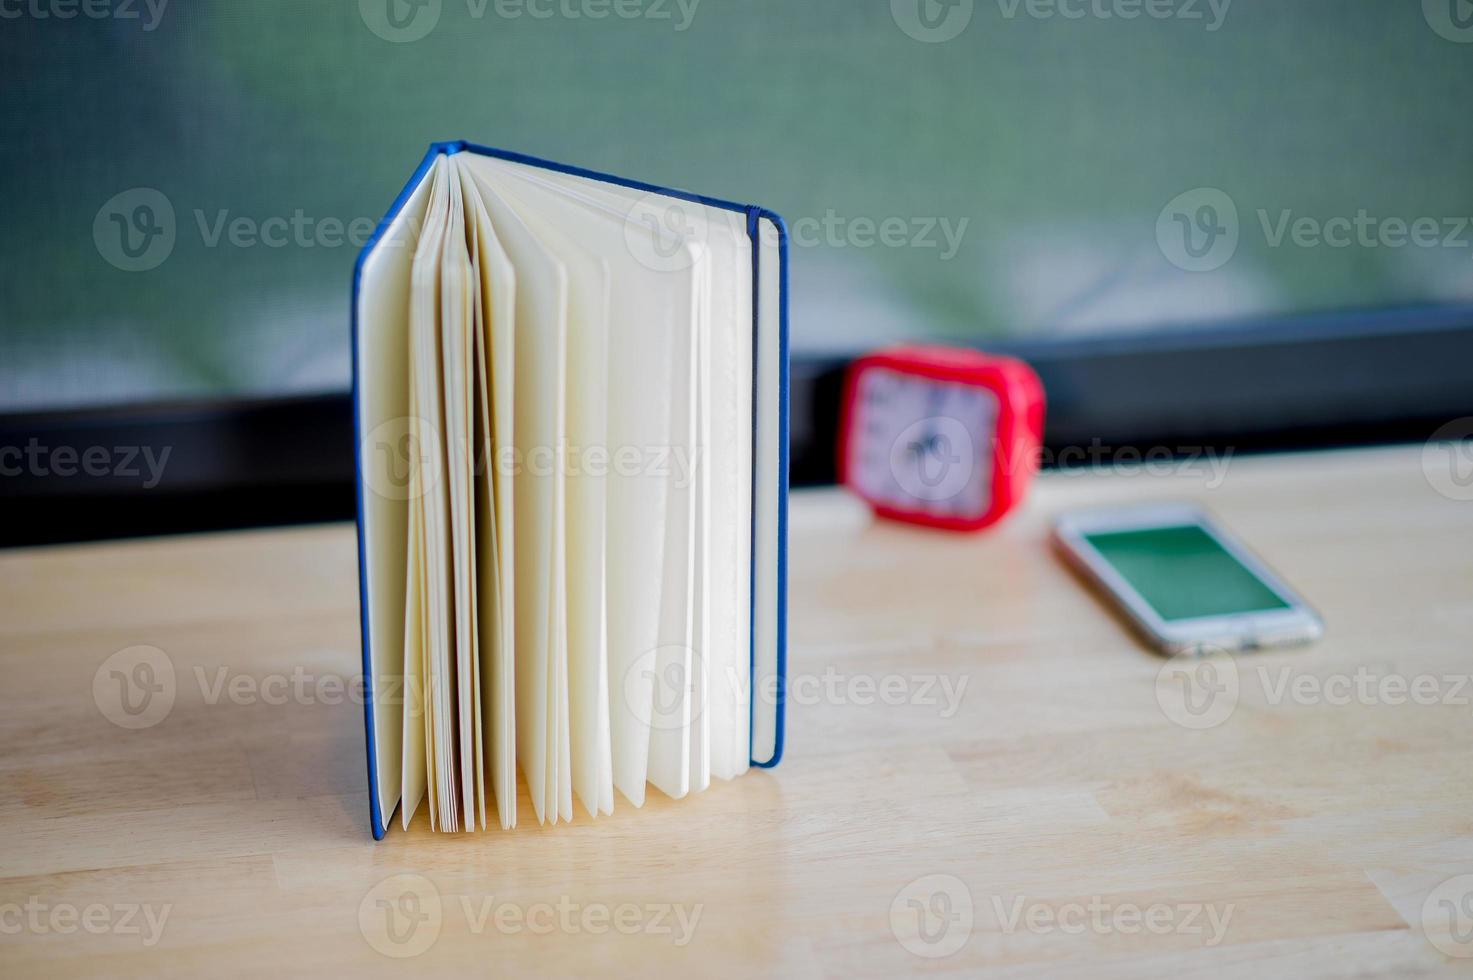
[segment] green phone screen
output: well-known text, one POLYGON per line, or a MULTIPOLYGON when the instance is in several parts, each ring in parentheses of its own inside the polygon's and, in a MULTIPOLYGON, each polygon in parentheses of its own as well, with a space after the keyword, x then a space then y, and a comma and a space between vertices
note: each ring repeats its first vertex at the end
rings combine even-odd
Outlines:
POLYGON ((1086 534, 1085 538, 1146 601, 1164 621, 1290 608, 1289 604, 1218 543, 1209 533, 1197 524, 1086 534))

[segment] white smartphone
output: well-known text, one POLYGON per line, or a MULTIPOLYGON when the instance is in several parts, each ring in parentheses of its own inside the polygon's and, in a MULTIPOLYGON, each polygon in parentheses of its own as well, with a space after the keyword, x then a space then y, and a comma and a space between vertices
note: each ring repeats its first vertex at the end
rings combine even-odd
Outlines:
POLYGON ((1153 504, 1066 513, 1056 521, 1052 538, 1066 561, 1103 592, 1158 651, 1169 654, 1205 649, 1246 650, 1313 642, 1323 634, 1323 622, 1317 613, 1266 565, 1197 506, 1189 504, 1153 504))

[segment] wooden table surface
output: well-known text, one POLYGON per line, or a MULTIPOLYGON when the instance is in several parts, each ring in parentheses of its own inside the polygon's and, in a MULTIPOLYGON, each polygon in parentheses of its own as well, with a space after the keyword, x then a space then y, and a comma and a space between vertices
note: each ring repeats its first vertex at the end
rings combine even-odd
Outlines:
POLYGON ((1024 513, 992 534, 966 538, 876 524, 838 491, 794 495, 792 516, 791 697, 787 759, 680 803, 660 797, 603 819, 471 836, 432 836, 423 822, 376 845, 369 836, 361 706, 344 690, 360 669, 353 531, 346 525, 2 552, 0 565, 0 975, 425 975, 472 970, 492 975, 874 975, 991 970, 1006 976, 1405 976, 1473 973, 1473 580, 1473 502, 1424 468, 1421 447, 1179 465, 1171 472, 1101 471, 1044 476, 1024 513), (1205 677, 1144 651, 1044 547, 1048 516, 1067 506, 1161 498, 1200 499, 1321 608, 1329 633, 1315 648, 1248 656, 1205 677), (121 676, 156 692, 123 704, 121 676))

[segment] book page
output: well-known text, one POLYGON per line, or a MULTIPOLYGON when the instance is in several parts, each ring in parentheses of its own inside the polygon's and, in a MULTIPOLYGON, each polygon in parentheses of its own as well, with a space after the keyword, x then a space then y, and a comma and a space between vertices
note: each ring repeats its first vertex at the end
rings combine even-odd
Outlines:
POLYGON ((559 791, 554 727, 557 723, 555 658, 566 660, 566 648, 554 650, 560 632, 553 624, 566 589, 561 579, 560 542, 555 540, 555 517, 562 499, 551 458, 564 439, 563 411, 558 401, 566 359, 567 271, 495 190, 478 179, 476 187, 502 245, 518 272, 515 305, 515 378, 513 437, 518 466, 513 480, 515 555, 515 689, 516 751, 539 823, 557 819, 559 791))
POLYGON ((429 209, 413 263, 409 315, 410 325, 411 415, 414 426, 433 446, 419 466, 422 478, 418 500, 423 521, 421 540, 425 570, 420 606, 424 621, 421 667, 425 695, 423 719, 426 735, 426 774, 432 826, 438 829, 455 816, 454 784, 445 779, 445 760, 450 758, 454 740, 448 725, 453 721, 449 609, 450 600, 449 509, 446 468, 438 326, 441 257, 448 216, 448 194, 445 188, 447 164, 437 162, 429 209))
MULTIPOLYGON (((757 353, 753 322, 753 244, 747 232, 747 215, 522 164, 478 157, 469 163, 480 171, 497 171, 562 194, 595 214, 603 214, 616 236, 610 243, 592 226, 584 240, 625 260, 615 275, 615 294, 621 284, 647 279, 643 295, 661 291, 660 275, 696 264, 671 250, 680 236, 710 257, 709 325, 696 331, 709 352, 696 357, 698 451, 707 484, 696 489, 701 514, 695 542, 692 633, 699 658, 682 680, 683 664, 677 663, 667 675, 652 668, 651 659, 671 667, 665 655, 644 653, 632 672, 616 665, 620 645, 611 641, 611 688, 627 687, 632 697, 611 693, 612 708, 631 705, 647 733, 654 699, 639 704, 640 696, 658 684, 672 695, 683 682, 705 691, 705 710, 692 712, 691 752, 679 751, 695 788, 702 786, 704 768, 725 779, 745 772, 751 756, 752 582, 754 361, 757 353), (641 673, 649 683, 620 682, 641 673), (646 242, 635 231, 650 229, 646 242)), ((610 635, 617 635, 625 606, 610 595, 610 635)), ((612 717, 616 759, 628 757, 621 747, 622 727, 617 712, 612 717)), ((618 480, 611 487, 611 534, 632 523, 615 520, 618 480)), ((763 324, 777 324, 777 294, 764 290, 772 316, 763 324)), ((775 509, 763 506, 762 527, 775 528, 775 509)), ((611 538, 611 562, 628 560, 611 538)), ((773 649, 765 644, 760 661, 772 663, 773 649)), ((777 271, 776 255, 764 264, 764 273, 777 271)), ((776 399, 777 391, 765 386, 764 403, 776 399)), ((777 335, 770 335, 770 357, 777 354, 777 335)), ((765 596, 772 580, 770 568, 763 573, 765 596)), ((773 711, 764 712, 764 727, 772 723, 773 711)), ((638 735, 622 744, 638 747, 638 735)), ((621 300, 611 303, 617 318, 621 300)), ((776 478, 769 468, 762 480, 776 478)), ((619 578, 611 573, 611 591, 619 578)))
POLYGON ((607 495, 607 567, 608 697, 614 786, 632 803, 642 806, 649 774, 649 752, 655 701, 655 665, 661 647, 660 610, 665 589, 665 555, 669 507, 675 475, 670 429, 674 404, 672 376, 675 364, 688 364, 691 298, 688 269, 672 273, 637 261, 625 238, 626 215, 603 198, 546 179, 547 172, 478 156, 467 163, 489 179, 515 177, 521 184, 542 189, 545 202, 554 194, 566 214, 565 199, 587 214, 579 240, 610 262, 608 442, 612 454, 632 455, 632 465, 611 465, 607 495), (671 352, 683 347, 686 357, 671 352))
POLYGON ((474 286, 464 220, 464 211, 456 157, 446 157, 448 202, 447 223, 440 269, 440 331, 444 438, 449 509, 452 630, 453 641, 449 679, 456 722, 447 727, 454 739, 447 760, 452 767, 446 778, 458 782, 459 808, 451 829, 475 830, 481 770, 479 764, 480 734, 478 716, 479 693, 474 546, 472 415, 473 320, 474 286))
MULTIPOLYGON (((417 465, 410 470, 410 508, 404 644, 403 648, 401 824, 407 829, 425 793, 427 783, 423 660, 426 642, 423 608, 425 568, 423 542, 422 479, 417 465)), ((422 452, 413 441, 408 450, 412 453, 422 452)))
POLYGON ((553 249, 568 269, 567 446, 561 463, 566 476, 566 561, 568 645, 568 727, 572 788, 591 815, 613 812, 613 781, 608 700, 607 631, 607 475, 611 449, 608 439, 610 272, 608 259, 580 245, 586 234, 587 214, 567 200, 549 196, 546 189, 505 181, 498 188, 548 248, 553 249))
POLYGON ((459 169, 475 265, 480 277, 479 321, 475 339, 477 388, 476 415, 480 461, 477 476, 477 559, 480 618, 481 693, 486 750, 494 799, 503 830, 516 825, 516 790, 514 654, 513 496, 511 454, 513 448, 512 411, 514 384, 515 271, 492 226, 486 208, 467 171, 459 169))

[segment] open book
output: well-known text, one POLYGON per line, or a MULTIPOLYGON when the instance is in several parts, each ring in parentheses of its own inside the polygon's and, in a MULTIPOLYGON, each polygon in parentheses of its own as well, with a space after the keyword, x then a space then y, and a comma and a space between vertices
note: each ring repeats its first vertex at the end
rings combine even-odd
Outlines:
POLYGON ((434 145, 359 258, 354 280, 354 396, 358 451, 358 517, 371 829, 381 839, 397 807, 405 828, 423 805, 435 831, 465 831, 517 824, 519 771, 538 823, 573 819, 576 805, 591 816, 612 813, 616 792, 639 807, 649 785, 676 799, 780 758, 783 734, 787 448, 786 235, 780 218, 764 210, 676 192, 465 143, 434 145))

